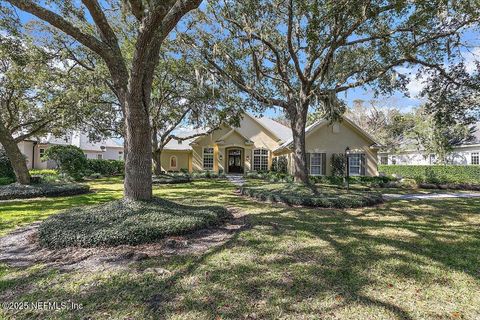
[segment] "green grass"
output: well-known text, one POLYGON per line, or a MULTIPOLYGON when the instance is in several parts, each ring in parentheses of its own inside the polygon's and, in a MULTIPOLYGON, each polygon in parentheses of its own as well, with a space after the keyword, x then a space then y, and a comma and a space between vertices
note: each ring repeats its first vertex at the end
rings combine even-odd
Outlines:
MULTIPOLYGON (((0 267, 0 301, 71 301, 82 304, 83 308, 77 311, 22 311, 15 314, 0 311, 0 318, 24 319, 41 318, 66 319, 162 319, 237 319, 241 318, 328 319, 480 319, 480 199, 448 199, 433 201, 394 201, 372 208, 338 210, 295 208, 272 204, 260 204, 234 194, 234 188, 225 181, 196 181, 191 183, 155 187, 155 195, 187 205, 211 204, 234 206, 250 214, 251 228, 236 234, 229 242, 202 255, 164 256, 135 263, 129 271, 61 272, 39 265, 26 269, 0 267), (173 271, 168 276, 140 272, 147 267, 160 267, 173 271)), ((22 206, 34 205, 28 201, 13 201, 7 205, 21 204, 23 214, 0 205, 0 217, 20 215, 24 217, 35 215, 30 221, 44 217, 63 207, 103 202, 121 197, 120 181, 110 179, 91 183, 92 188, 99 188, 99 193, 63 199, 44 199, 28 209, 22 206)), ((22 221, 18 216, 16 224, 22 221)))

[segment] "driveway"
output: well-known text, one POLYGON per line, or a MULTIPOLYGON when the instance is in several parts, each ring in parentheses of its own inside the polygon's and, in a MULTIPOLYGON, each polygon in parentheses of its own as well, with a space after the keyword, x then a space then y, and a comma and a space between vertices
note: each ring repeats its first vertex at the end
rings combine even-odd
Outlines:
POLYGON ((452 192, 450 193, 440 193, 418 194, 383 194, 384 199, 389 200, 424 200, 426 199, 431 200, 449 198, 480 198, 480 193, 456 193, 452 192))

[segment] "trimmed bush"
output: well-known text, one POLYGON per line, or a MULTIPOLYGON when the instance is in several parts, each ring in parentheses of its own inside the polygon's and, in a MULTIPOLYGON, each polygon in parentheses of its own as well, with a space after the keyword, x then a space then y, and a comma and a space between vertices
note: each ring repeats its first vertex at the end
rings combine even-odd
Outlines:
POLYGON ((4 186, 0 186, 0 200, 21 199, 41 197, 50 197, 69 196, 88 193, 90 189, 88 185, 77 184, 73 183, 56 184, 50 183, 43 183, 28 185, 23 185, 16 183, 15 183, 4 186))
POLYGON ((181 174, 161 174, 163 175, 154 176, 152 179, 152 183, 155 184, 168 184, 187 183, 191 181, 191 180, 189 175, 181 174))
POLYGON ((82 150, 75 146, 69 145, 67 146, 57 145, 48 148, 45 153, 45 159, 54 161, 58 167, 60 172, 67 175, 75 180, 80 180, 84 177, 87 170, 88 164, 87 160, 84 155, 82 150))
POLYGON ((225 174, 221 173, 222 174, 217 174, 213 172, 209 171, 198 171, 192 173, 191 176, 192 179, 224 179, 226 178, 225 174))
POLYGON ((124 173, 124 161, 116 160, 91 159, 87 159, 87 166, 89 171, 93 173, 97 173, 104 176, 108 176, 123 175, 124 173))
POLYGON ((29 171, 32 178, 34 177, 39 177, 41 181, 50 182, 54 182, 58 180, 62 180, 57 170, 49 169, 33 169, 29 171))
POLYGON ((335 188, 317 188, 317 192, 314 192, 308 187, 301 185, 289 183, 277 183, 275 184, 269 183, 250 186, 247 185, 240 188, 240 192, 244 195, 255 198, 261 201, 279 202, 291 205, 299 205, 311 207, 338 208, 349 208, 369 206, 382 203, 383 199, 380 193, 375 192, 355 191, 346 192, 335 188))
POLYGON ((6 154, 5 150, 1 149, 0 150, 0 178, 6 178, 10 180, 12 179, 14 180, 15 179, 15 175, 10 161, 7 155, 6 154))
POLYGON ((395 174, 404 178, 414 179, 418 183, 425 183, 440 184, 449 183, 472 184, 480 184, 480 166, 470 165, 393 165, 379 165, 379 172, 389 175, 395 174))
POLYGON ((134 245, 153 242, 170 235, 178 235, 215 225, 229 217, 229 213, 225 208, 217 206, 188 206, 157 198, 147 201, 136 201, 118 200, 95 206, 75 208, 67 210, 62 213, 52 216, 43 222, 39 228, 39 238, 41 245, 50 248, 61 248, 74 246, 85 247, 92 247, 104 245, 113 246, 125 244, 134 245))

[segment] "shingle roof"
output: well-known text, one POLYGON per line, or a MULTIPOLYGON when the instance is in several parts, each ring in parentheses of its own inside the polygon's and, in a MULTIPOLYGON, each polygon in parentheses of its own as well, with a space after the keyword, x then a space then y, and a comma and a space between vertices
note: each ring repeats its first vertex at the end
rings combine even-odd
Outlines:
POLYGON ((286 141, 292 138, 292 133, 291 128, 288 127, 272 119, 266 117, 262 117, 260 118, 256 118, 256 120, 260 122, 263 126, 267 128, 277 135, 280 138, 284 141, 286 141))

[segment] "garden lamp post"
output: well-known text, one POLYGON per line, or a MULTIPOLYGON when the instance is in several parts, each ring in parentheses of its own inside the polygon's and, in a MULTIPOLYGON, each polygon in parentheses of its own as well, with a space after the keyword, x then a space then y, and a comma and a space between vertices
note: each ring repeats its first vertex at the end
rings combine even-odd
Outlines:
POLYGON ((349 191, 349 156, 350 148, 347 146, 345 149, 345 169, 346 167, 345 178, 347 191, 349 191))

